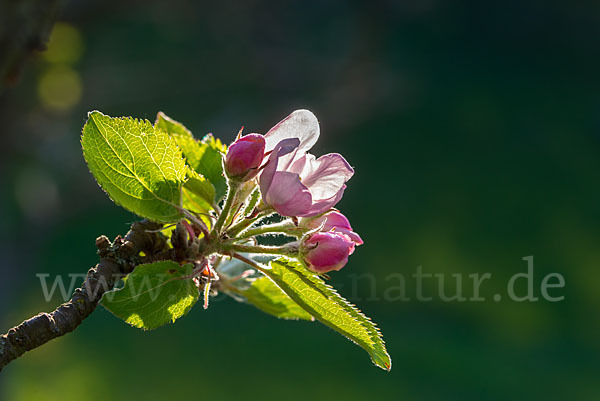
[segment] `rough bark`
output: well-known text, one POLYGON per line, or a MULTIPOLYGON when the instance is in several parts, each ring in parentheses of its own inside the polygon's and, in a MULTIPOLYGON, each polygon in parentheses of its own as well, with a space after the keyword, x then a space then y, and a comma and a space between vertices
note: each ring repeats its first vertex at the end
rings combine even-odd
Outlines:
POLYGON ((72 331, 80 325, 84 319, 92 313, 105 292, 111 290, 119 279, 132 271, 141 260, 139 255, 142 250, 149 257, 164 252, 166 243, 163 236, 151 231, 161 227, 156 223, 144 221, 134 223, 124 238, 119 237, 111 244, 107 237, 101 236, 96 240, 100 261, 95 267, 89 270, 82 287, 77 289, 69 301, 61 305, 51 313, 41 313, 12 328, 5 334, 0 337, 0 370, 13 360, 25 353, 72 331))

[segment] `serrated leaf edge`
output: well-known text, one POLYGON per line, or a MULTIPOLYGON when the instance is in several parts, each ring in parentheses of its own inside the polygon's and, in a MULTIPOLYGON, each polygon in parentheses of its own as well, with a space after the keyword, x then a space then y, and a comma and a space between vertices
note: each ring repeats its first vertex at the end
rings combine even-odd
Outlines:
MULTIPOLYGON (((309 310, 300 303, 295 300, 293 295, 287 294, 310 314, 329 327, 333 329, 364 349, 368 352, 374 364, 388 371, 391 371, 391 359, 386 347, 380 330, 374 322, 360 311, 356 306, 352 304, 344 298, 330 285, 322 281, 320 277, 306 269, 307 274, 304 274, 295 267, 288 264, 286 258, 279 258, 269 263, 278 263, 297 275, 304 281, 308 279, 315 289, 316 289, 329 299, 335 298, 332 300, 341 306, 344 311, 345 311, 366 330, 368 335, 372 342, 372 346, 368 344, 361 344, 362 340, 353 339, 351 333, 345 334, 340 331, 338 327, 333 327, 325 321, 319 320, 314 311, 309 310), (386 360, 382 366, 373 356, 373 354, 368 350, 374 346, 378 346, 379 350, 383 352, 386 360)), ((273 271, 271 266, 264 266, 265 270, 263 273, 273 280, 278 287, 279 285, 269 273, 273 271)))

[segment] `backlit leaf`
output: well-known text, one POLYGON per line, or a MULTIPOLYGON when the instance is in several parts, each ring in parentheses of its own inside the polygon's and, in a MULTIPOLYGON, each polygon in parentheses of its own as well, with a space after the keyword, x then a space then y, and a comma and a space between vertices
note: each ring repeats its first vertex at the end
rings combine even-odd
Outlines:
POLYGON ((182 266, 172 261, 161 261, 148 264, 138 265, 133 272, 124 279, 125 285, 121 288, 105 293, 101 301, 102 305, 116 316, 122 319, 132 326, 146 330, 154 329, 168 323, 173 322, 187 313, 197 301, 199 296, 198 289, 192 279, 188 278, 193 269, 193 265, 189 264, 182 266))
POLYGON ((106 191, 114 202, 141 216, 158 222, 173 222, 180 219, 181 215, 175 206, 180 203, 180 191, 185 179, 185 163, 180 151, 171 137, 145 120, 139 120, 128 117, 112 118, 96 111, 90 113, 81 138, 84 156, 92 173, 101 187, 106 191))
POLYGON ((316 319, 345 336, 363 348, 369 353, 374 364, 386 370, 391 370, 391 360, 379 330, 372 321, 368 318, 353 305, 339 295, 332 287, 328 285, 317 275, 309 271, 298 261, 287 258, 280 258, 270 262, 270 266, 261 271, 270 278, 292 299, 316 319))

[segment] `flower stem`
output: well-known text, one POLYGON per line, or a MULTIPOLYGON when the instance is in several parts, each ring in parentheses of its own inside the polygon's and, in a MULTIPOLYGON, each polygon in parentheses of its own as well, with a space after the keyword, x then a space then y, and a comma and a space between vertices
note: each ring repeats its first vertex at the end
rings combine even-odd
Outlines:
POLYGON ((276 255, 295 256, 297 253, 297 247, 292 243, 281 246, 253 245, 244 245, 232 243, 222 243, 221 251, 227 253, 236 252, 251 253, 272 254, 276 255))
POLYGON ((291 220, 284 220, 284 221, 268 225, 259 226, 257 227, 248 229, 236 237, 235 236, 235 240, 244 239, 259 235, 272 234, 283 234, 296 237, 297 235, 303 233, 304 229, 296 226, 291 220))
POLYGON ((253 224, 270 215, 275 212, 271 209, 260 210, 256 217, 251 218, 247 218, 236 224, 231 227, 228 231, 229 237, 234 237, 241 232, 253 224))
POLYGON ((213 228, 212 233, 214 235, 219 236, 228 217, 232 210, 240 183, 232 180, 228 180, 229 188, 225 201, 223 208, 213 228))
POLYGON ((181 210, 187 219, 188 218, 193 223, 200 228, 200 229, 205 236, 206 238, 208 235, 208 229, 205 223, 188 210, 181 208, 181 210))

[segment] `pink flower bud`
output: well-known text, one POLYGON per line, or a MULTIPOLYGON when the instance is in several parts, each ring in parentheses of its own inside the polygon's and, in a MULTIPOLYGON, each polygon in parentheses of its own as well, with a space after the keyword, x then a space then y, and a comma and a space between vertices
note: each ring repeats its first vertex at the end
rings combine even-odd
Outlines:
POLYGON ((354 252, 355 244, 351 238, 340 232, 331 231, 329 232, 318 232, 311 235, 302 242, 300 251, 307 266, 310 270, 319 273, 326 273, 334 270, 338 271, 346 265, 349 255, 354 252))
POLYGON ((232 178, 236 178, 245 181, 252 179, 257 175, 264 156, 265 140, 263 136, 258 134, 250 134, 240 138, 233 143, 228 149, 225 160, 225 170, 228 176, 232 178))
POLYGON ((361 245, 364 243, 361 237, 357 233, 353 231, 349 221, 341 212, 335 210, 314 218, 300 218, 299 223, 300 227, 306 228, 314 230, 321 227, 320 231, 327 232, 329 231, 340 232, 346 235, 357 245, 361 245))

